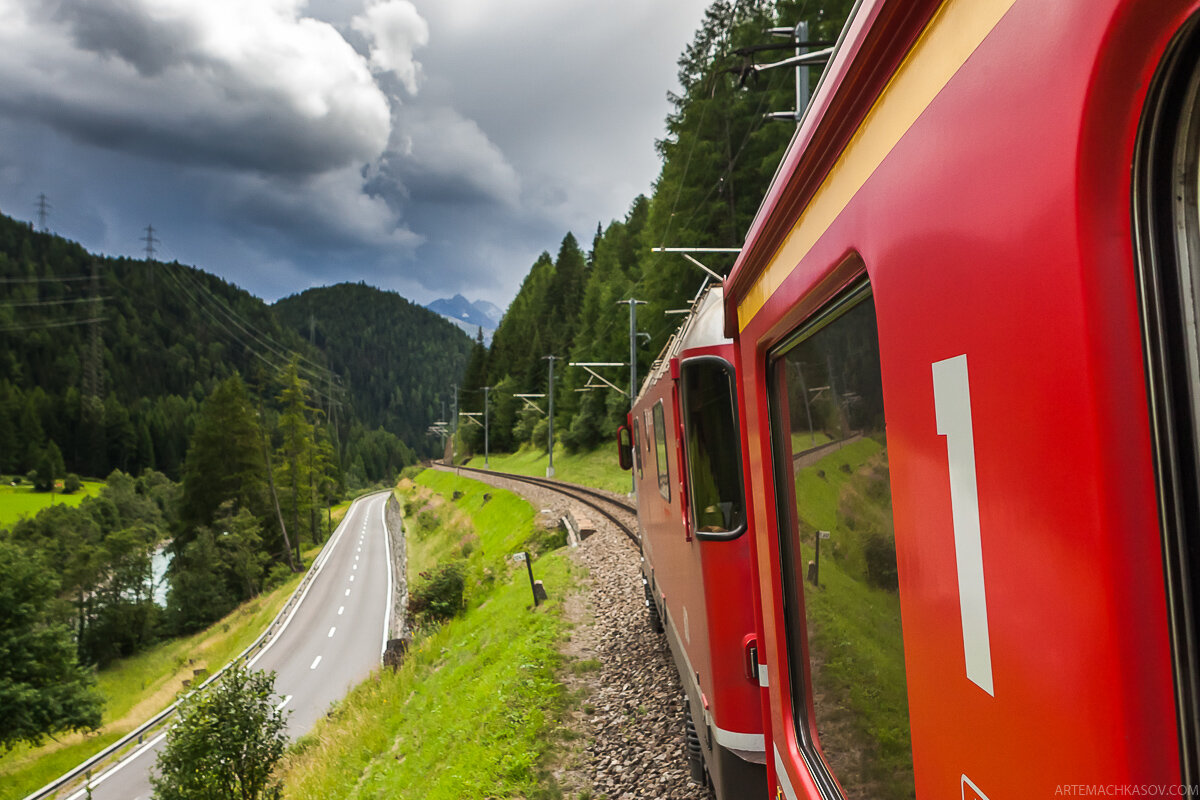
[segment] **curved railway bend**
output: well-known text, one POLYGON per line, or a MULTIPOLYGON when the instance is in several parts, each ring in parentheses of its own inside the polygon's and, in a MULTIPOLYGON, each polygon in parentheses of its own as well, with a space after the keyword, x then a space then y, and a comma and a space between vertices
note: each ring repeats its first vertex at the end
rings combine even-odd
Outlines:
POLYGON ((566 797, 586 790, 616 800, 663 798, 670 800, 698 800, 708 793, 689 781, 683 719, 682 689, 663 636, 650 630, 643 598, 636 541, 636 513, 626 497, 547 479, 435 464, 434 468, 446 470, 523 495, 536 509, 548 510, 557 518, 583 504, 583 512, 596 524, 597 532, 571 551, 572 558, 588 572, 579 596, 565 599, 566 614, 574 625, 565 655, 581 663, 593 658, 600 663, 599 671, 566 670, 568 690, 582 697, 569 724, 582 736, 565 746, 577 748, 564 756, 554 771, 566 797))

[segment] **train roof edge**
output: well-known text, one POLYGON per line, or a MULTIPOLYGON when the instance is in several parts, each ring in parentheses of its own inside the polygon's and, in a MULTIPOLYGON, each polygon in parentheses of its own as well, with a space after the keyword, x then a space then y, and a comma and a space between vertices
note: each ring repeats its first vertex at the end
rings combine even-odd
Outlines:
POLYGON ((651 367, 641 385, 635 403, 668 372, 671 360, 686 351, 704 347, 732 344, 732 339, 724 333, 724 287, 716 284, 701 292, 695 300, 689 313, 677 331, 671 336, 651 367))

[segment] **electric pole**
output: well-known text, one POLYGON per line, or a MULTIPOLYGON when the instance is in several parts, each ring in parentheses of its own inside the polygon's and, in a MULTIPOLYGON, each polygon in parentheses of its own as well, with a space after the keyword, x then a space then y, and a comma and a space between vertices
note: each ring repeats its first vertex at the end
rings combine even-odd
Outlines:
POLYGON ((795 112, 769 112, 763 116, 768 119, 794 121, 799 126, 810 99, 810 85, 808 69, 813 66, 820 66, 826 64, 833 54, 833 47, 827 42, 813 42, 808 40, 808 21, 801 21, 794 28, 784 27, 770 28, 766 32, 775 36, 793 39, 795 46, 795 53, 794 57, 771 63, 754 65, 752 69, 755 73, 778 67, 794 66, 795 70, 795 112), (812 45, 824 46, 822 50, 810 51, 812 45))
POLYGON ((554 476, 553 458, 554 436, 553 432, 554 418, 554 362, 561 357, 554 355, 547 355, 542 358, 549 361, 549 387, 548 438, 549 462, 546 474, 548 478, 554 476))
POLYGON ((453 414, 450 425, 451 447, 451 467, 454 463, 454 450, 456 443, 458 412, 458 399, 459 385, 453 385, 453 404, 452 406, 453 414))
POLYGON ((495 387, 486 386, 482 387, 485 396, 484 409, 484 413, 485 419, 484 423, 485 431, 485 469, 490 469, 489 458, 489 391, 495 387))
POLYGON ((90 265, 90 308, 92 319, 89 325, 90 339, 85 374, 86 384, 84 394, 98 405, 102 391, 101 363, 102 359, 102 346, 100 324, 100 318, 102 314, 102 302, 99 291, 99 270, 94 260, 90 265))

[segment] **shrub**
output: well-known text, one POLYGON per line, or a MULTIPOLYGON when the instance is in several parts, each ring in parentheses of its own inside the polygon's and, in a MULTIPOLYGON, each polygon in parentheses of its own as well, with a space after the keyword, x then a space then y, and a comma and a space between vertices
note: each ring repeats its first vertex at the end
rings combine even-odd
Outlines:
POLYGON ((293 574, 292 570, 285 564, 277 563, 269 571, 264 581, 264 591, 268 592, 282 585, 288 581, 293 574))
POLYGON ((525 546, 536 558, 546 553, 567 546, 567 530, 562 524, 550 527, 539 525, 525 541, 525 546))
POLYGON ((65 477, 62 492, 64 494, 71 494, 82 489, 82 484, 81 480, 77 474, 71 473, 65 477))
POLYGON ((896 591, 898 587, 898 577, 895 544, 891 537, 880 533, 874 533, 867 537, 864 543, 864 556, 866 561, 868 582, 876 587, 890 591, 896 591))
POLYGON ((435 625, 453 618, 464 606, 465 575, 463 565, 458 562, 443 563, 433 570, 421 572, 419 581, 410 593, 409 606, 410 616, 420 625, 435 625))
POLYGON ((285 750, 287 717, 274 693, 275 674, 249 671, 238 664, 206 691, 190 695, 181 703, 176 722, 166 732, 166 742, 158 756, 157 775, 151 778, 155 796, 164 800, 197 800, 219 797, 236 797, 251 800, 281 797, 281 790, 275 767, 285 750))
POLYGON ((430 508, 426 508, 417 514, 414 527, 418 539, 423 538, 438 528, 439 522, 436 512, 430 508))

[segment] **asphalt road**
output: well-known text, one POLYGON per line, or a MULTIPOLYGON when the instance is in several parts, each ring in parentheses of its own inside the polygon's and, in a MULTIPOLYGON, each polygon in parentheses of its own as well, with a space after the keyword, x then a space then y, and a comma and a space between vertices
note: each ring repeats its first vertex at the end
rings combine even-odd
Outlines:
MULTIPOLYGON (((328 708, 380 664, 390 604, 389 556, 383 512, 387 494, 362 497, 352 505, 323 553, 316 575, 278 634, 249 663, 255 669, 276 671, 275 689, 289 715, 288 732, 292 739, 308 731, 328 708)), ((151 797, 150 773, 165 734, 160 733, 131 755, 91 780, 93 800, 138 800, 151 797)), ((87 792, 80 788, 68 800, 82 800, 87 792)))

